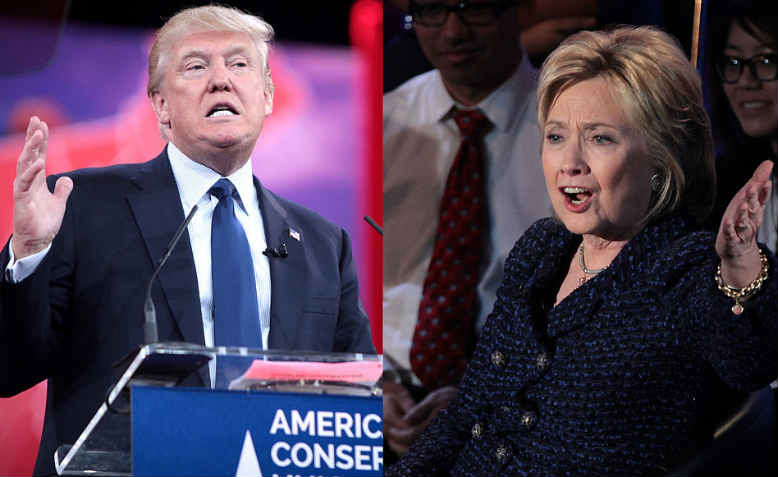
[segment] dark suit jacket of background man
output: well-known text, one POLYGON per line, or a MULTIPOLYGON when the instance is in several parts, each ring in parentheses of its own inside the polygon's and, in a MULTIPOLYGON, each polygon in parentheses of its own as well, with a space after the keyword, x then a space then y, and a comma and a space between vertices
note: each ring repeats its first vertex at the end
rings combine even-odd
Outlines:
MULTIPOLYGON (((10 396, 49 378, 44 429, 34 473, 54 473, 53 452, 61 443, 73 443, 98 407, 113 379, 111 365, 143 341, 143 305, 145 284, 185 216, 167 155, 166 150, 150 162, 68 172, 75 186, 68 203, 62 227, 45 259, 31 276, 16 285, 0 280, 0 395, 10 396)), ((268 247, 288 246, 287 258, 270 258, 271 296, 269 348, 277 349, 375 353, 367 318, 359 301, 357 277, 347 234, 315 213, 283 199, 264 188, 255 177, 268 247), (290 236, 290 229, 299 232, 299 241, 290 236)), ((161 341, 182 341, 205 344, 193 255, 187 232, 177 245, 153 289, 161 341)), ((4 272, 9 260, 8 243, 0 255, 0 264, 4 272)), ((202 369, 190 384, 207 383, 207 371, 202 369)))

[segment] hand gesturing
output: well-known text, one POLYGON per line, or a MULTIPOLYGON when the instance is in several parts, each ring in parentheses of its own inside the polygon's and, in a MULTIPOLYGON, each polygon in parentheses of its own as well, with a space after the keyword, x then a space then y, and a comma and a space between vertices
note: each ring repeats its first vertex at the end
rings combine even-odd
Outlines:
POLYGON ((730 202, 723 216, 716 241, 716 250, 722 262, 722 277, 726 283, 734 287, 741 287, 745 286, 758 276, 760 269, 759 251, 756 241, 758 230, 762 223, 766 203, 770 195, 772 185, 770 178, 773 165, 770 161, 764 161, 758 167, 750 179, 738 192, 730 202))
POLYGON ((45 178, 46 156, 49 132, 46 123, 32 116, 27 129, 24 147, 18 159, 16 177, 13 190, 14 210, 12 245, 15 258, 20 259, 45 249, 53 240, 60 228, 64 215, 67 200, 74 186, 71 178, 63 177, 57 180, 53 195, 48 189, 45 178))

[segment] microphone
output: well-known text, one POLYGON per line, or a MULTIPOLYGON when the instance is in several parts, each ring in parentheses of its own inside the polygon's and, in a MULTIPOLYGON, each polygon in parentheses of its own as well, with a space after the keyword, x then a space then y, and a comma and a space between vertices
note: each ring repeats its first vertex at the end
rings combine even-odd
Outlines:
POLYGON ((185 220, 179 227, 171 240, 148 282, 146 289, 144 309, 145 320, 144 325, 144 339, 146 345, 158 342, 158 332, 155 309, 151 295, 152 286, 155 279, 158 275, 168 259, 193 217, 199 206, 194 205, 185 220))
POLYGON ((367 216, 364 216, 364 220, 375 230, 382 236, 383 236, 383 230, 369 215, 365 215, 367 216))
POLYGON ((286 258, 288 255, 288 251, 286 243, 281 243, 279 247, 269 247, 262 252, 264 256, 279 258, 286 258))

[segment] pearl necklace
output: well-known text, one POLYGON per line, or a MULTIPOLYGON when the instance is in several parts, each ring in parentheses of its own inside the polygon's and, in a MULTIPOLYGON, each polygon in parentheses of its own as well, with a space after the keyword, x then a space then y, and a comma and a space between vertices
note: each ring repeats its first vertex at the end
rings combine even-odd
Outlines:
POLYGON ((604 267, 599 269, 588 269, 585 264, 584 257, 584 246, 583 241, 578 249, 579 263, 580 267, 584 274, 583 276, 578 279, 578 285, 580 286, 584 284, 589 278, 589 276, 594 276, 606 269, 608 267, 604 267))

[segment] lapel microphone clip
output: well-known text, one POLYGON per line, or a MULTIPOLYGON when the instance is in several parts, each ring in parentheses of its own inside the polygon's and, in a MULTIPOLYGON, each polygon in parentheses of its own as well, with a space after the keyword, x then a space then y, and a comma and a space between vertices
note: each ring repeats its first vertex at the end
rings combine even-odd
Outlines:
POLYGON ((265 256, 277 258, 286 258, 288 255, 288 251, 286 243, 281 243, 279 247, 269 247, 261 253, 265 256))

